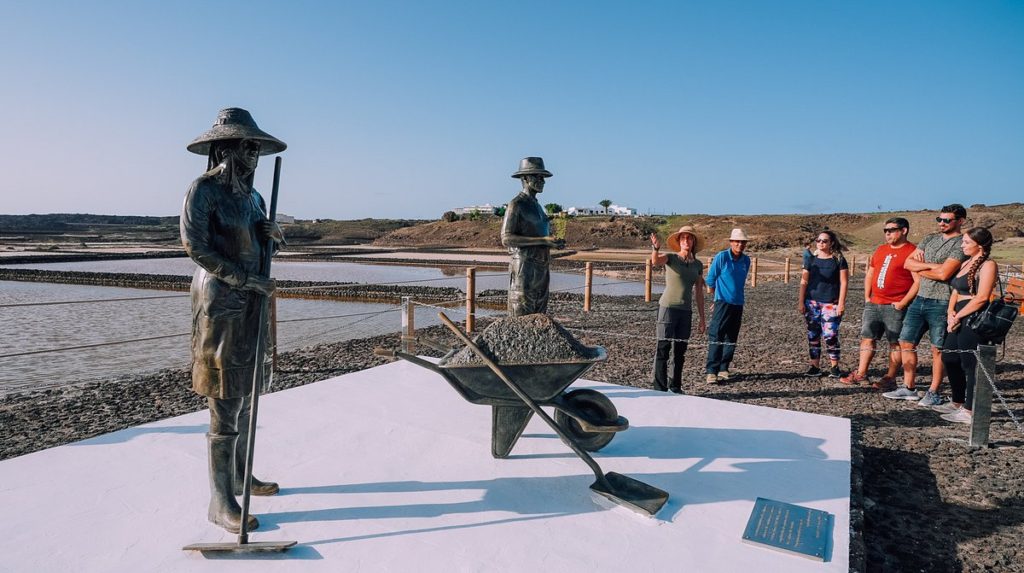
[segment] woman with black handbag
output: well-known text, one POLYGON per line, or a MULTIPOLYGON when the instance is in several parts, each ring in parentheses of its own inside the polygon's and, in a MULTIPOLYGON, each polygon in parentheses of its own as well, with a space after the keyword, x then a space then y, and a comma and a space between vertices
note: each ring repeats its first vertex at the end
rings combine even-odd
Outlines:
POLYGON ((971 320, 976 313, 983 312, 988 305, 998 276, 998 267, 995 261, 989 260, 993 240, 991 232, 982 227, 973 227, 965 233, 962 240, 963 253, 970 258, 962 263, 959 272, 949 281, 952 288, 947 317, 947 333, 942 358, 952 390, 952 404, 932 407, 943 413, 942 418, 947 421, 970 424, 972 417, 973 394, 976 382, 977 350, 980 344, 991 344, 991 340, 985 339, 971 327, 971 320))

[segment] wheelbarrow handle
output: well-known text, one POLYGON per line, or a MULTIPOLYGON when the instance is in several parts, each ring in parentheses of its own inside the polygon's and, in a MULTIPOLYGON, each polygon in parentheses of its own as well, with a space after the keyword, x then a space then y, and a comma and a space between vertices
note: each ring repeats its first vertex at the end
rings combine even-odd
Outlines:
POLYGON ((380 347, 376 347, 373 352, 375 355, 390 358, 399 358, 428 369, 437 373, 441 373, 441 369, 434 363, 423 359, 416 355, 397 350, 388 349, 380 347))
POLYGON ((565 433, 563 429, 516 383, 509 378, 504 372, 489 356, 485 355, 473 341, 453 322, 442 312, 438 312, 440 319, 457 337, 477 354, 480 358, 530 409, 550 426, 562 440, 568 446, 591 468, 598 482, 611 488, 604 473, 597 463, 590 455, 577 445, 573 439, 565 433))

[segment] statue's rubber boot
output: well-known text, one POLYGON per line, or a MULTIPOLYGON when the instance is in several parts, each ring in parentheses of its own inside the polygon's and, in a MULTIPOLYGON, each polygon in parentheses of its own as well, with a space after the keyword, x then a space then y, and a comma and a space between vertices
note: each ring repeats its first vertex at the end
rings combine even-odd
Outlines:
MULTIPOLYGON (((232 484, 234 472, 234 463, 235 445, 237 441, 237 434, 207 434, 209 459, 209 472, 211 495, 208 512, 208 520, 232 533, 239 533, 241 528, 241 509, 232 492, 232 484)), ((254 516, 248 515, 247 530, 251 531, 259 528, 259 522, 254 516)))
MULTIPOLYGON (((233 489, 234 495, 239 496, 243 494, 243 481, 245 473, 246 453, 246 444, 248 437, 248 431, 249 419, 248 415, 241 416, 238 423, 239 435, 235 450, 233 489)), ((274 496, 281 490, 276 482, 266 482, 253 476, 251 482, 251 495, 258 496, 274 496)))

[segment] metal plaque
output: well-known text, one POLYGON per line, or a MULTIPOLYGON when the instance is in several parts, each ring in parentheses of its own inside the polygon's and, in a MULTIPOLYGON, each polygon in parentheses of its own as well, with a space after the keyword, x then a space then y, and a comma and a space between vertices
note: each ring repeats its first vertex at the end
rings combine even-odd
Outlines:
POLYGON ((810 508, 758 497, 756 501, 742 538, 744 542, 767 547, 825 562, 832 535, 834 516, 827 512, 810 508))

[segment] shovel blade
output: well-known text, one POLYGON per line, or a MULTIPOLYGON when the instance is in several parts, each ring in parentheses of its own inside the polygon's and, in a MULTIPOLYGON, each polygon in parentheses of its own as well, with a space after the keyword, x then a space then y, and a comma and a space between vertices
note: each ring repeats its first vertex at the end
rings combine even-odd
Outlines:
POLYGON ((627 476, 614 472, 609 472, 604 476, 606 480, 597 480, 590 486, 591 490, 616 504, 620 505, 648 517, 653 517, 667 502, 669 494, 663 490, 627 476))
POLYGON ((199 543, 193 544, 183 547, 183 550, 192 551, 223 553, 259 553, 282 552, 296 545, 297 541, 263 541, 263 542, 239 543, 221 542, 223 543, 199 543))

